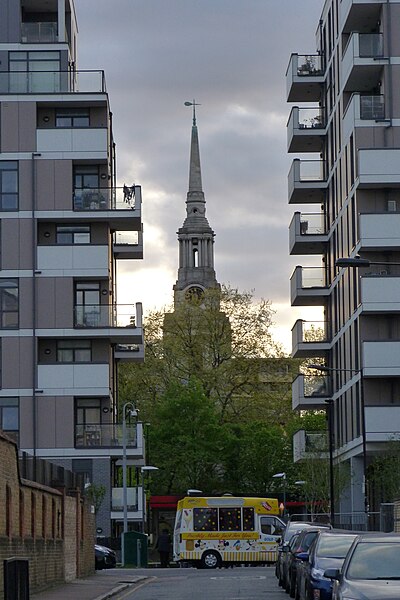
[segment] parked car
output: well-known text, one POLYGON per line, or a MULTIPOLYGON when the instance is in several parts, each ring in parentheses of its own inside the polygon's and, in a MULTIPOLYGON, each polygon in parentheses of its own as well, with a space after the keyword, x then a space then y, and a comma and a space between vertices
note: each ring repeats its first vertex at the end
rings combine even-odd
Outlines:
POLYGON ((297 568, 298 563, 302 562, 296 557, 301 553, 307 552, 323 526, 319 528, 306 529, 293 537, 288 547, 284 549, 287 557, 284 565, 283 582, 283 586, 286 592, 293 598, 295 597, 296 584, 297 568))
POLYGON ((283 586, 284 563, 286 562, 286 551, 283 550, 289 543, 293 535, 302 531, 308 528, 322 527, 328 529, 332 527, 328 524, 322 524, 305 521, 289 521, 283 534, 281 542, 278 548, 278 552, 275 570, 276 577, 278 578, 278 585, 283 586))
POLYGON ((111 549, 104 546, 98 545, 96 544, 94 548, 95 550, 95 569, 98 570, 110 568, 114 568, 116 565, 116 555, 115 551, 111 549))
POLYGON ((297 574, 295 596, 300 600, 331 600, 332 596, 332 580, 324 576, 326 569, 341 567, 349 549, 358 534, 347 531, 331 530, 333 531, 319 531, 308 552, 296 555, 301 562, 297 569, 297 574))
POLYGON ((398 600, 400 596, 400 534, 364 534, 356 537, 349 551, 341 569, 328 568, 323 575, 333 581, 332 600, 344 600, 348 598, 356 600, 398 600))

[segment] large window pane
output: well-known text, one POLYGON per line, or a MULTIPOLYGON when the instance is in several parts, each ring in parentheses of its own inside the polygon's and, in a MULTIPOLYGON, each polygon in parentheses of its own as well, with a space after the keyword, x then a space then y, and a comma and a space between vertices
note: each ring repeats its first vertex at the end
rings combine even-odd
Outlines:
POLYGON ((11 328, 18 328, 18 314, 19 310, 18 295, 18 280, 0 280, 0 325, 2 329, 11 328))
POLYGON ((193 524, 194 531, 218 531, 217 522, 217 508, 194 508, 193 511, 194 526, 193 524))
POLYGON ((241 508, 219 508, 219 531, 241 531, 241 508))
POLYGON ((0 210, 14 210, 18 208, 18 165, 17 161, 0 161, 0 210))

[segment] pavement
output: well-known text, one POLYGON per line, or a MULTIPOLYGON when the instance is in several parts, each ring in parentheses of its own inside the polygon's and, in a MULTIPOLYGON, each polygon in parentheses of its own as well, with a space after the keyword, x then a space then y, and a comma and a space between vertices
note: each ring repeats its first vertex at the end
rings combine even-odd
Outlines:
POLYGON ((134 574, 134 569, 127 569, 121 570, 117 569, 113 569, 109 571, 96 571, 94 575, 57 586, 38 593, 32 593, 30 596, 31 600, 77 600, 105 600, 123 591, 135 583, 138 583, 148 578, 144 576, 138 576, 134 574))

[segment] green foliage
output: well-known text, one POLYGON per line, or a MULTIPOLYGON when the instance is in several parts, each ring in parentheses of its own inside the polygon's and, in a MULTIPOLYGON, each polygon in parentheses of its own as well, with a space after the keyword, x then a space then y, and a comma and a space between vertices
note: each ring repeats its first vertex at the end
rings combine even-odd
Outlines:
POLYGON ((381 454, 376 457, 368 468, 368 481, 371 487, 371 491, 375 497, 378 503, 385 502, 394 502, 400 498, 400 441, 398 437, 394 437, 385 445, 385 449, 381 454))
POLYGON ((86 496, 90 503, 94 506, 95 513, 96 515, 104 499, 106 492, 106 488, 102 485, 98 485, 91 483, 86 489, 86 496))

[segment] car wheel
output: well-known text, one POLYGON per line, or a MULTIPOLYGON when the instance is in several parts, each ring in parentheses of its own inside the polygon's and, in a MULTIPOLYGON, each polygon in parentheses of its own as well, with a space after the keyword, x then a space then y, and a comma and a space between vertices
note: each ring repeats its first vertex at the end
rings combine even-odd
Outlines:
POLYGON ((201 560, 201 564, 202 568, 207 569, 213 569, 217 568, 221 566, 221 559, 220 555, 216 552, 212 551, 207 551, 203 553, 201 560))

